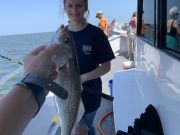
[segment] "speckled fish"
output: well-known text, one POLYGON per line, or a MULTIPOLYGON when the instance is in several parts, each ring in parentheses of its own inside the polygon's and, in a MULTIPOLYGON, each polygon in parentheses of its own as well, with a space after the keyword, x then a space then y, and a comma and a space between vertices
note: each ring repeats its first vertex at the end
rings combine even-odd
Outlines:
POLYGON ((59 44, 61 48, 62 54, 61 56, 57 56, 53 57, 53 61, 59 66, 58 76, 56 80, 56 82, 68 92, 68 98, 64 100, 56 96, 56 102, 60 118, 61 128, 61 135, 68 135, 75 134, 73 129, 82 116, 84 112, 84 109, 83 104, 81 98, 81 93, 82 91, 79 68, 77 61, 76 51, 75 49, 75 45, 70 32, 68 31, 67 27, 61 27, 57 33, 55 38, 53 42, 59 44))

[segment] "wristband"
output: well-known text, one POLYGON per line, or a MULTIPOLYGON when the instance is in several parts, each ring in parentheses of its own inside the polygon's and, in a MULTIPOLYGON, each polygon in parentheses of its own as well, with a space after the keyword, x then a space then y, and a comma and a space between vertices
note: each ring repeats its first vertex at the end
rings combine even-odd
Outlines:
POLYGON ((30 73, 26 75, 21 81, 21 82, 26 84, 27 83, 33 84, 41 87, 52 92, 60 98, 65 99, 67 99, 68 95, 67 91, 62 87, 60 86, 55 82, 44 77, 44 76, 34 73, 30 73))
POLYGON ((17 85, 20 85, 25 87, 32 91, 33 94, 37 102, 38 106, 38 110, 35 115, 38 113, 41 107, 45 100, 46 94, 45 89, 48 90, 49 90, 59 97, 63 99, 66 99, 68 96, 68 94, 66 90, 53 81, 49 80, 41 75, 34 73, 30 73, 26 75, 20 82, 21 83, 17 83, 17 85))
POLYGON ((23 86, 24 87, 31 91, 38 105, 38 109, 34 116, 33 117, 37 116, 36 115, 39 111, 45 100, 46 94, 44 88, 41 87, 33 84, 20 82, 15 85, 18 85, 23 86))

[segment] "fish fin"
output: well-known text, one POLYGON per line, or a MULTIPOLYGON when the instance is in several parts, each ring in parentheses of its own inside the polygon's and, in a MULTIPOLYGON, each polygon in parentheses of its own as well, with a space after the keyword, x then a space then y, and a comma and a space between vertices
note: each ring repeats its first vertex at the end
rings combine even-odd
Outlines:
POLYGON ((71 135, 74 135, 75 133, 77 123, 80 121, 83 116, 85 111, 84 106, 81 98, 80 101, 78 111, 78 115, 77 115, 75 123, 71 133, 71 135))
POLYGON ((78 111, 78 115, 76 119, 76 123, 79 122, 83 115, 85 111, 84 106, 81 98, 80 101, 78 111))

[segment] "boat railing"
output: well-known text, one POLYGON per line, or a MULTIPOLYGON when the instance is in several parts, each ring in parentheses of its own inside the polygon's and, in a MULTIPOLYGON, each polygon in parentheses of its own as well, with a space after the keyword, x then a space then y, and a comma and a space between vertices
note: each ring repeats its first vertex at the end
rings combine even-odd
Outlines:
POLYGON ((122 36, 120 35, 115 35, 113 36, 109 38, 108 37, 109 42, 113 41, 120 38, 122 36))
POLYGON ((109 37, 109 41, 113 51, 115 55, 116 56, 117 56, 121 54, 126 54, 127 51, 127 54, 128 52, 127 57, 131 57, 133 53, 134 47, 134 40, 136 37, 135 33, 127 33, 127 31, 125 31, 114 28, 112 33, 113 33, 111 37, 109 37))

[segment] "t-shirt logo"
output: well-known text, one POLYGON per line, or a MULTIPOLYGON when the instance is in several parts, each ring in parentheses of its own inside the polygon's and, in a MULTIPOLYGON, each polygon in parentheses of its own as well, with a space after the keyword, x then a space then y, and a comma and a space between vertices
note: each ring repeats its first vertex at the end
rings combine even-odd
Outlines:
POLYGON ((92 46, 88 45, 83 45, 83 49, 81 50, 85 53, 83 54, 91 54, 92 48, 92 46))

